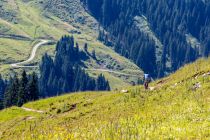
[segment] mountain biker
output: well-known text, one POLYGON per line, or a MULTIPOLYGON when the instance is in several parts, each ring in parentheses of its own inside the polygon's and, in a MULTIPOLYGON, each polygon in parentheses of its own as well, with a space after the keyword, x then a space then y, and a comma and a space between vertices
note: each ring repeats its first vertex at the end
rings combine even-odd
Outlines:
POLYGON ((149 74, 144 74, 144 86, 145 90, 147 90, 149 86, 150 81, 151 83, 151 78, 149 74))

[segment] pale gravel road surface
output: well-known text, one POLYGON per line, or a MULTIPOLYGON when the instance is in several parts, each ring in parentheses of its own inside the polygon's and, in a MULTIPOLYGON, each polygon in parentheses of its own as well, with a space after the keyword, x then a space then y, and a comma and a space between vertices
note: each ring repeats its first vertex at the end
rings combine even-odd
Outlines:
POLYGON ((50 42, 49 40, 41 40, 39 43, 34 46, 31 52, 31 54, 29 58, 27 60, 20 62, 12 64, 11 63, 11 67, 20 68, 34 68, 39 66, 24 66, 24 65, 29 63, 30 62, 35 58, 37 50, 40 46, 44 45, 50 42))

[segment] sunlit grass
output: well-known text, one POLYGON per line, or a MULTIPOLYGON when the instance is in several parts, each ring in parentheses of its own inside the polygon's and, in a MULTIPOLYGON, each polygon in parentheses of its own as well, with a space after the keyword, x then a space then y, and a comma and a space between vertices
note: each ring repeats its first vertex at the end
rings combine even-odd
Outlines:
MULTIPOLYGON (((196 78, 192 77, 193 73, 189 72, 189 76, 186 72, 190 70, 196 65, 190 64, 172 75, 160 81, 168 80, 160 84, 162 85, 155 84, 159 81, 151 84, 159 87, 155 90, 151 91, 145 91, 142 86, 128 88, 129 92, 127 93, 120 93, 120 91, 104 92, 90 92, 78 93, 56 97, 28 103, 24 105, 26 107, 45 111, 45 113, 38 116, 30 114, 31 117, 35 116, 32 120, 22 121, 11 130, 2 134, 0 138, 4 139, 8 138, 13 139, 17 139, 17 136, 21 135, 21 138, 36 140, 37 139, 88 139, 92 140, 97 139, 105 140, 110 139, 159 139, 209 139, 210 135, 209 128, 210 124, 209 120, 210 116, 209 112, 210 106, 209 102, 210 96, 210 84, 209 86, 210 76, 204 76, 201 74, 196 78), (202 87, 194 90, 195 83, 200 83, 202 87), (184 77, 180 77, 181 73, 187 75, 184 77), (174 86, 176 82, 180 83, 174 86)), ((9 119, 1 123, 2 126, 8 125, 17 118, 24 118, 22 111, 13 114, 12 109, 8 109, 12 113, 6 115, 9 119)), ((199 60, 196 62, 200 67, 194 72, 210 71, 208 60, 199 60)), ((1 111, 0 115, 5 117, 5 111, 1 111)))
POLYGON ((0 60, 1 58, 0 64, 6 64, 19 61, 25 60, 29 55, 29 53, 32 48, 33 42, 27 41, 26 41, 7 39, 0 38, 0 60))

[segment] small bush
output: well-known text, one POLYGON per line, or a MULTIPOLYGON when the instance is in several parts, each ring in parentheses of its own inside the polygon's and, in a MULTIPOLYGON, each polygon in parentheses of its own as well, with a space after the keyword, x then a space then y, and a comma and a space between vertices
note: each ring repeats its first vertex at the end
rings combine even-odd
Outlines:
POLYGON ((56 113, 58 114, 61 113, 61 109, 57 109, 56 113))

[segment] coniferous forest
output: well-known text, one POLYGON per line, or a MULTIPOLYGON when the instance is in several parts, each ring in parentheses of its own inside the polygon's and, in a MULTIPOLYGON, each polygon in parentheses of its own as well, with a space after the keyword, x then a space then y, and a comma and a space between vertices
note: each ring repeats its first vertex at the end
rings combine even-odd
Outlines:
POLYGON ((28 76, 24 70, 22 74, 21 75, 19 79, 17 75, 15 75, 12 77, 7 81, 3 80, 1 76, 0 77, 0 109, 1 109, 13 106, 21 106, 25 103, 29 101, 34 101, 38 99, 40 99, 39 98, 38 79, 36 74, 34 73, 29 75, 28 76))
MULTIPOLYGON (((74 37, 65 36, 61 38, 61 40, 57 43, 56 50, 56 55, 54 60, 47 55, 47 54, 43 56, 41 65, 40 66, 40 70, 41 74, 40 79, 40 92, 43 93, 42 96, 46 97, 58 95, 61 93, 71 92, 82 91, 93 91, 110 90, 109 82, 105 80, 105 79, 103 75, 98 75, 100 76, 96 79, 92 78, 80 67, 83 65, 82 60, 87 59, 87 56, 88 57, 84 51, 80 51, 79 48, 79 44, 78 46, 77 42, 75 46, 74 37)), ((86 43, 84 48, 88 47, 86 43)))
POLYGON ((116 52, 132 60, 147 73, 149 73, 155 77, 161 77, 167 75, 167 74, 176 70, 185 64, 193 61, 199 57, 205 57, 209 56, 210 48, 210 2, 202 0, 188 0, 190 1, 182 0, 119 0, 81 0, 86 8, 100 23, 104 30, 100 29, 99 39, 103 41, 106 44, 113 46, 116 52), (159 40, 159 44, 146 33, 141 30, 139 30, 136 24, 136 19, 139 23, 138 19, 140 19, 140 23, 143 21, 147 21, 151 30, 159 40), (191 45, 186 37, 192 36, 197 39, 200 45, 191 45))
MULTIPOLYGON (((93 78, 88 75, 83 69, 83 65, 82 60, 89 58, 84 51, 80 51, 78 43, 74 43, 74 38, 69 36, 63 36, 56 46, 56 55, 53 60, 49 55, 45 54, 42 59, 40 66, 40 77, 35 73, 27 75, 27 74, 24 70, 21 75, 13 74, 8 80, 4 80, 0 74, 0 109, 1 109, 13 106, 21 106, 25 103, 37 100, 41 98, 45 98, 60 95, 64 93, 82 91, 109 91, 110 87, 109 83, 101 73, 97 78, 93 78)), ((84 45, 87 47, 87 44, 84 45)))

